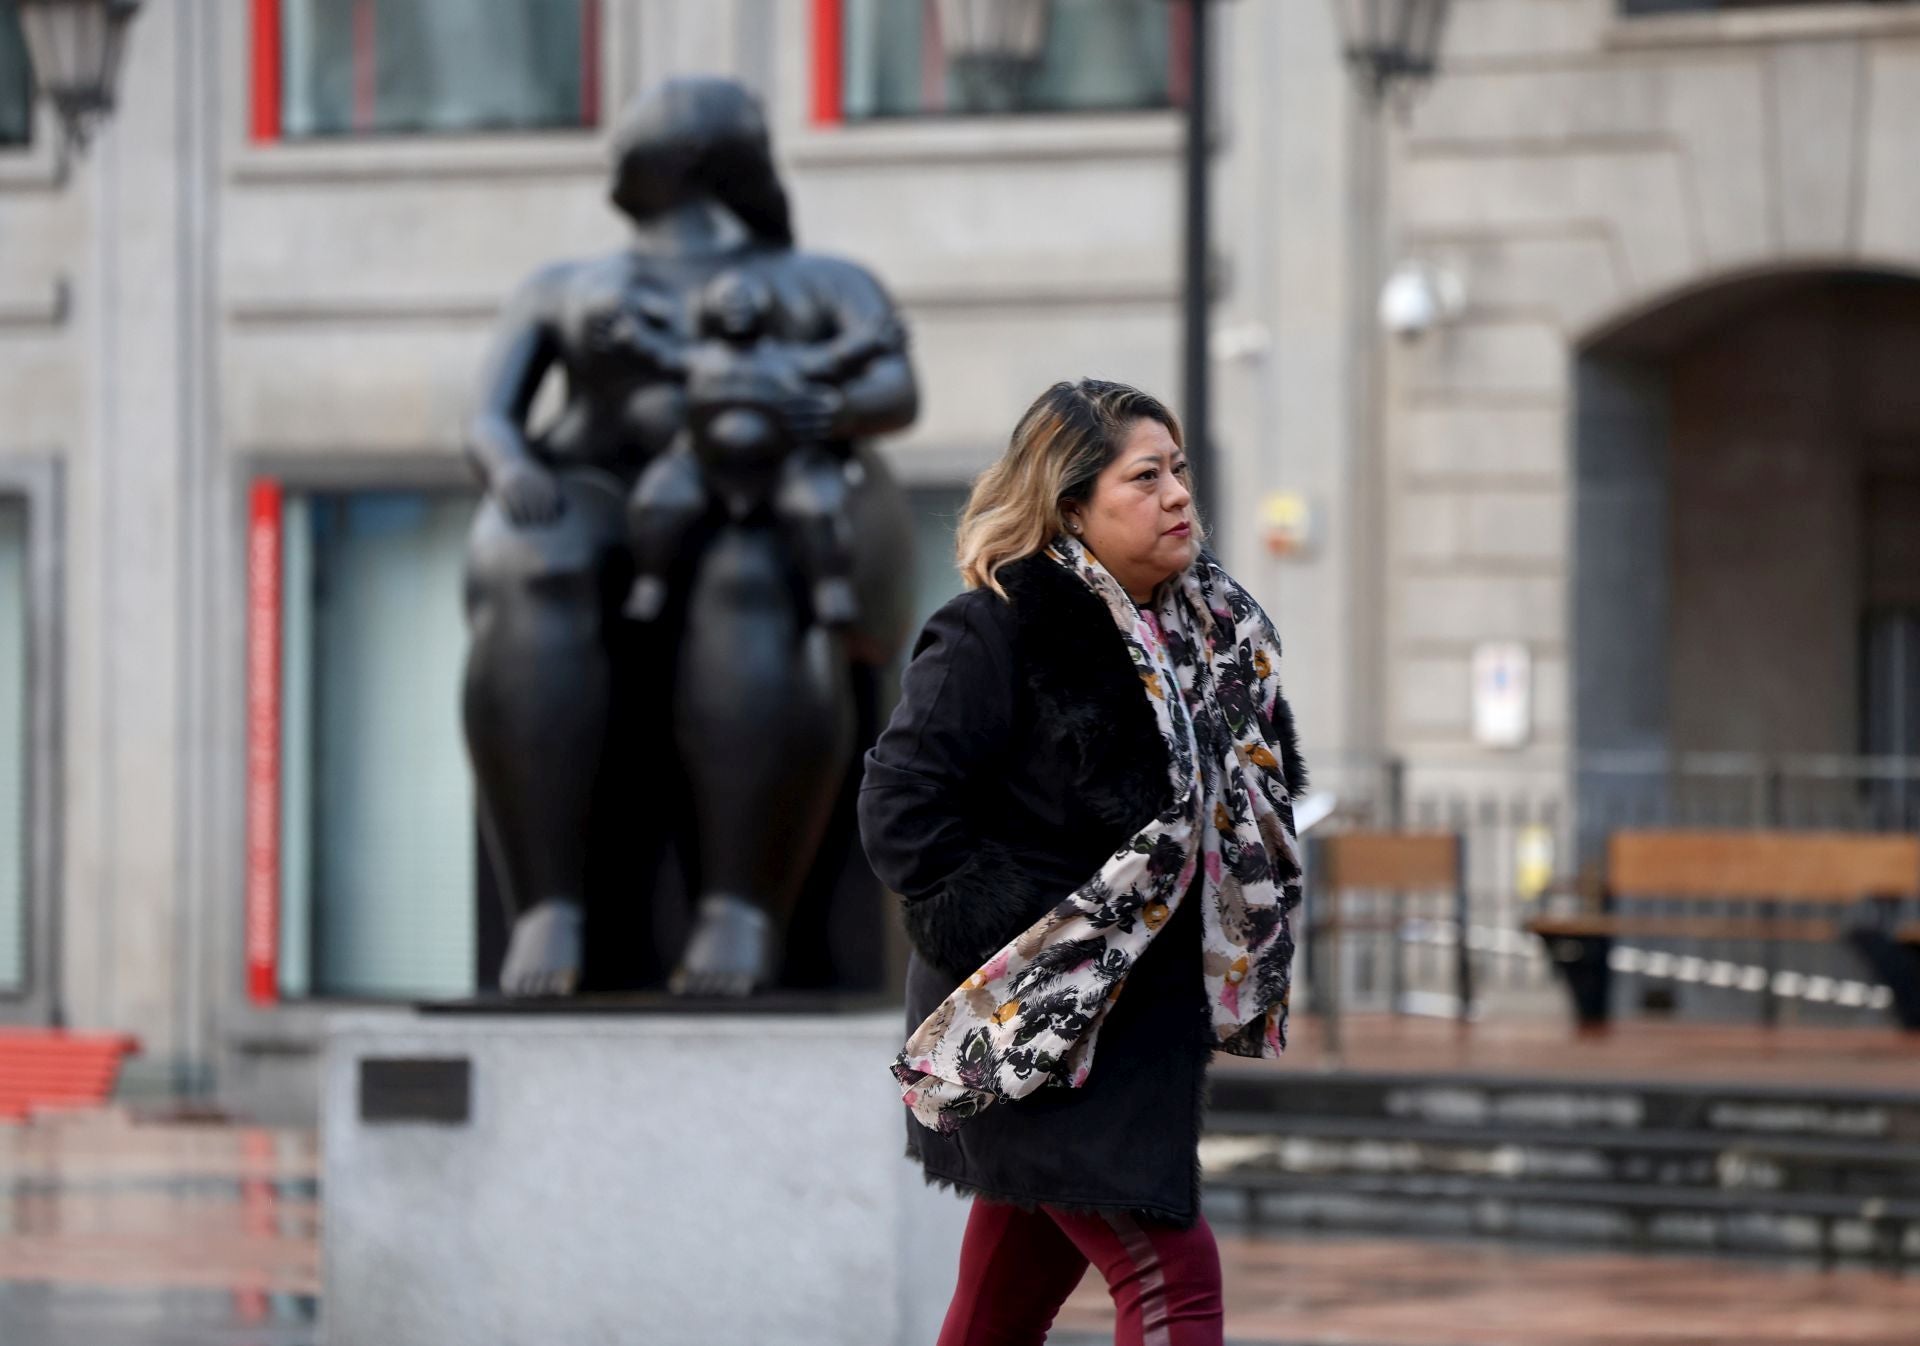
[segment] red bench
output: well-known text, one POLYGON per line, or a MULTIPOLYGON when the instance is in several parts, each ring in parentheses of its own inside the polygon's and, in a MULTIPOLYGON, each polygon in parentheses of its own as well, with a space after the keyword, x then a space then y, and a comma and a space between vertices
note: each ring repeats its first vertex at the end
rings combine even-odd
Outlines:
POLYGON ((0 1029, 0 1121, 21 1121, 44 1109, 80 1109, 101 1107, 111 1098, 124 1060, 139 1051, 139 1040, 130 1036, 99 1033, 73 1033, 63 1029, 0 1029))

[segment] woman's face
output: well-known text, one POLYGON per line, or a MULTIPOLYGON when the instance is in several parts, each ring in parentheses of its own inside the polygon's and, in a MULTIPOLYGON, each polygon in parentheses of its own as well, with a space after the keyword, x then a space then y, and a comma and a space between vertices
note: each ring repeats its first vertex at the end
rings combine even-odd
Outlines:
POLYGON ((1142 418, 1134 423, 1122 448, 1096 480, 1092 495, 1084 504, 1070 503, 1065 507, 1069 528, 1137 601, 1145 602, 1158 584, 1187 569, 1197 552, 1186 456, 1160 421, 1142 418))

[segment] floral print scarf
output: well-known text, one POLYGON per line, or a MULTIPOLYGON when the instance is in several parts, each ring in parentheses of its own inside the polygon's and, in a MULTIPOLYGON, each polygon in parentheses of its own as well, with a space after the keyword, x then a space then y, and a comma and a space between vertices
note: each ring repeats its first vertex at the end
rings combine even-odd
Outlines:
POLYGON ((1276 727, 1279 644, 1260 606, 1204 552, 1143 611, 1089 551, 1063 535, 1044 554, 1079 578, 1108 608, 1131 657, 1167 748, 1172 788, 1167 808, 1113 854, 1095 874, 981 966, 912 1033, 891 1069, 914 1116, 928 1128, 949 1133, 997 1100, 1022 1098, 1045 1084, 1082 1086, 1091 1071, 1099 1029, 1142 953, 1190 893, 1204 905, 1201 957, 1218 1051, 1267 1058, 1284 1050, 1293 944, 1288 917, 1299 901, 1300 860, 1276 727))

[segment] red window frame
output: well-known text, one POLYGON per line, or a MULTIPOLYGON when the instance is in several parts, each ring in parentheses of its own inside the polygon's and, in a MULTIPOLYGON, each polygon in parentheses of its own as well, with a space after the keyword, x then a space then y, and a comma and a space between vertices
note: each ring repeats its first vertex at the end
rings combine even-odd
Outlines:
POLYGON ((248 999, 255 1006, 269 1007, 279 1001, 281 743, 282 581, 284 514, 282 485, 276 478, 255 479, 250 492, 247 556, 247 604, 244 948, 248 999))
POLYGON ((281 138, 282 96, 281 13, 280 0, 252 0, 251 28, 252 79, 251 120, 252 138, 257 142, 276 142, 281 138))
POLYGON ((812 47, 813 121, 821 125, 838 125, 844 122, 844 23, 843 0, 813 0, 812 47))
MULTIPOLYGON (((251 0, 251 138, 257 143, 274 143, 283 139, 283 58, 282 0, 251 0)), ((600 124, 601 74, 602 0, 582 0, 581 83, 581 126, 591 128, 600 124)), ((373 41, 373 0, 356 0, 355 27, 355 129, 372 130, 374 50, 373 41)))
MULTIPOLYGON (((812 22, 810 38, 812 87, 810 99, 813 123, 822 126, 835 126, 845 124, 844 99, 844 0, 812 0, 812 22)), ((1188 95, 1188 55, 1194 7, 1192 0, 1169 4, 1168 84, 1169 100, 1173 107, 1185 107, 1188 95)), ((937 60, 937 49, 929 42, 927 60, 937 60)), ((938 69, 928 70, 929 83, 937 83, 938 69)))

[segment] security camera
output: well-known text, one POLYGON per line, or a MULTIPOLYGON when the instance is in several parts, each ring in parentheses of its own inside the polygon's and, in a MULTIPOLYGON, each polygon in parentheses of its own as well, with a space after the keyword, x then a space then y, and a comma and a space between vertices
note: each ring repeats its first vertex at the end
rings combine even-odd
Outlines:
POLYGON ((1407 260, 1397 265, 1381 291, 1378 307, 1379 320, 1386 330, 1407 341, 1416 340, 1436 326, 1457 317, 1464 307, 1464 287, 1458 276, 1423 261, 1407 260))

